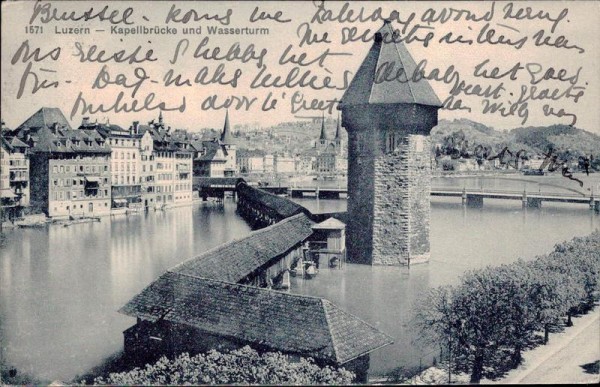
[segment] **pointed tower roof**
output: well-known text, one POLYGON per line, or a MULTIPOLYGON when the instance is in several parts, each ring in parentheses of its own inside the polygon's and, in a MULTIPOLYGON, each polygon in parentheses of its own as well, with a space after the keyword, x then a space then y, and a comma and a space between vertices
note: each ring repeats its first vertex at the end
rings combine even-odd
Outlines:
POLYGON ((339 140, 341 139, 341 135, 340 126, 341 128, 340 121, 340 117, 339 110, 338 112, 338 116, 336 129, 335 140, 339 140))
POLYGON ((323 113, 322 120, 321 131, 319 139, 322 140, 326 140, 327 138, 325 128, 325 120, 324 115, 323 113))
POLYGON ((224 127, 220 139, 222 143, 227 144, 232 144, 233 142, 233 137, 231 133, 228 111, 227 109, 226 112, 224 127))
POLYGON ((386 20, 381 28, 375 35, 373 44, 367 55, 342 98, 341 106, 373 104, 414 104, 441 107, 442 104, 426 79, 422 79, 417 82, 410 80, 417 67, 416 63, 402 42, 394 42, 394 31, 390 22, 386 20), (402 68, 404 72, 398 79, 388 80, 376 79, 377 70, 382 67, 388 62, 393 74, 397 74, 402 68))

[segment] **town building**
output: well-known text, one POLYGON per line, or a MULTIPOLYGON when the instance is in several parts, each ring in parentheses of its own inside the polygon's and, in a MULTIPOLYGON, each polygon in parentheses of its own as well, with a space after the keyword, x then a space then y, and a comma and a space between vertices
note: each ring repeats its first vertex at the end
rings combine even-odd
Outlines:
POLYGON ((193 147, 198 148, 193 161, 193 175, 198 178, 213 177, 224 177, 227 163, 227 157, 224 149, 217 139, 195 142, 193 147))
POLYGON ((265 152, 261 150, 254 150, 240 149, 236 151, 237 165, 241 174, 264 173, 264 160, 265 152))
POLYGON ((416 71, 417 65, 405 46, 392 38, 394 31, 387 20, 376 34, 366 60, 362 63, 341 100, 342 124, 349 134, 348 169, 348 216, 346 245, 350 262, 378 265, 395 265, 425 262, 429 259, 430 245, 429 238, 431 171, 430 130, 437 125, 438 110, 442 105, 432 88, 426 80, 403 82, 374 82, 377 66, 382 61, 393 63, 407 74, 412 74, 416 71))
POLYGON ((237 166, 237 156, 236 158, 237 149, 231 131, 228 111, 225 117, 224 127, 219 139, 198 140, 191 144, 196 150, 193 162, 193 176, 198 178, 213 177, 231 177, 237 175, 238 171, 237 166))
POLYGON ((193 203, 193 187, 192 168, 195 149, 191 144, 191 139, 181 131, 172 136, 170 127, 166 126, 161 112, 156 123, 153 119, 146 125, 142 125, 135 121, 132 126, 132 135, 140 137, 141 183, 141 198, 145 207, 156 208, 162 208, 193 203))
POLYGON ((117 125, 105 124, 91 123, 89 117, 84 117, 81 125, 78 129, 95 129, 100 133, 111 148, 111 195, 113 208, 125 207, 129 208, 141 206, 142 196, 141 188, 142 184, 141 177, 141 136, 132 129, 124 129, 117 125))
POLYGON ((341 133, 341 127, 339 117, 336 123, 336 131, 334 139, 329 139, 326 132, 325 117, 322 118, 320 135, 315 145, 314 160, 314 172, 327 175, 347 171, 347 161, 345 155, 344 141, 343 141, 341 133))
POLYGON ((24 208, 29 205, 30 190, 29 185, 29 165, 28 150, 29 146, 16 137, 4 137, 3 135, 2 139, 0 159, 1 163, 0 197, 2 210, 1 214, 2 220, 13 220, 22 216, 24 208))
POLYGON ((279 154, 274 156, 274 172, 280 174, 295 174, 296 170, 296 161, 294 158, 279 154))
POLYGON ((110 161, 111 151, 105 140, 96 129, 72 129, 60 109, 43 107, 35 113, 16 129, 17 137, 30 146, 30 204, 34 213, 44 213, 48 216, 58 218, 106 215, 110 214, 111 204, 111 165, 110 161))

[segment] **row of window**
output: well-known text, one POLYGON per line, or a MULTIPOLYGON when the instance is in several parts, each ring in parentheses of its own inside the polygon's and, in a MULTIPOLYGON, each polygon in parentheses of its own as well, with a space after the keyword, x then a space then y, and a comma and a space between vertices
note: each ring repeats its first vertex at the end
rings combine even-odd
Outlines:
POLYGON ((136 159, 136 152, 134 151, 131 152, 127 151, 113 151, 113 156, 112 158, 113 160, 118 159, 136 159))
MULTIPOLYGON (((137 177, 134 174, 133 176, 113 175, 112 179, 113 185, 119 184, 123 185, 124 184, 135 184, 136 181, 138 181, 137 177)), ((139 182, 140 184, 142 181, 142 177, 139 177, 139 182)))
POLYGON ((191 190, 191 184, 177 184, 176 183, 175 188, 176 191, 191 190))
MULTIPOLYGON (((69 179, 54 179, 52 184, 56 187, 68 187, 80 185, 80 186, 84 186, 85 182, 83 178, 77 179, 73 179, 67 178, 69 179)), ((100 180, 104 184, 108 184, 108 178, 104 178, 100 180)))
POLYGON ((118 163, 113 163, 113 172, 117 172, 121 171, 125 172, 126 170, 127 172, 131 171, 135 172, 136 170, 136 165, 137 164, 128 162, 128 163, 121 162, 120 164, 118 163))
MULTIPOLYGON (((73 211, 82 210, 84 207, 83 203, 78 206, 75 204, 76 205, 72 205, 72 209, 73 211)), ((94 207, 93 204, 94 203, 88 203, 88 205, 87 207, 89 212, 93 212, 94 207)), ((71 206, 69 205, 67 205, 66 208, 67 211, 71 211, 71 206)), ((104 207, 108 207, 108 202, 104 202, 104 207)), ((58 212, 57 207, 54 207, 54 212, 58 212)))
POLYGON ((68 165, 59 165, 61 166, 54 165, 52 168, 52 172, 56 174, 57 173, 64 173, 77 172, 94 173, 103 171, 107 173, 109 169, 108 165, 78 165, 80 166, 72 165, 74 166, 68 165))
POLYGON ((51 197, 53 201, 62 200, 72 200, 81 198, 98 197, 96 198, 110 197, 108 191, 109 190, 89 190, 85 193, 83 189, 78 191, 54 191, 51 197))
POLYGON ((137 145, 137 140, 127 139, 109 139, 109 144, 111 145, 120 146, 131 146, 136 147, 137 145))

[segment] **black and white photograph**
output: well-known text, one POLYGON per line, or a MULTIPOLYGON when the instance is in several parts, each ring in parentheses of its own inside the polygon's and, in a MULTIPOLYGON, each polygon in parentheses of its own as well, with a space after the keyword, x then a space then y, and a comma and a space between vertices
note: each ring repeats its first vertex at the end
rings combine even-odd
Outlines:
POLYGON ((272 1, 10 0, 1 2, 0 307, 0 385, 351 385, 600 384, 600 22, 600 1, 272 1))

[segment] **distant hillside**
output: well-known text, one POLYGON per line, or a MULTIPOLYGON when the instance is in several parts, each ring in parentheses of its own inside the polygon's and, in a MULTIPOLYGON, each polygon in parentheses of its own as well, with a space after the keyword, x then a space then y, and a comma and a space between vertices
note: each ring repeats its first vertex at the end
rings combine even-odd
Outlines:
POLYGON ((600 136, 594 134, 577 128, 564 125, 555 125, 547 127, 530 127, 513 129, 509 133, 509 139, 514 143, 520 143, 545 152, 551 149, 562 152, 569 152, 578 155, 587 155, 600 153, 600 136))
POLYGON ((433 145, 449 146, 452 142, 461 144, 468 140, 468 148, 473 148, 478 145, 489 147, 495 151, 499 151, 506 146, 515 151, 525 149, 528 153, 541 155, 551 149, 560 154, 567 154, 571 157, 575 157, 592 154, 596 156, 600 154, 600 136, 577 128, 564 125, 556 125, 545 127, 529 127, 517 128, 510 131, 499 131, 476 122, 465 119, 458 119, 451 121, 443 120, 431 131, 433 145))

